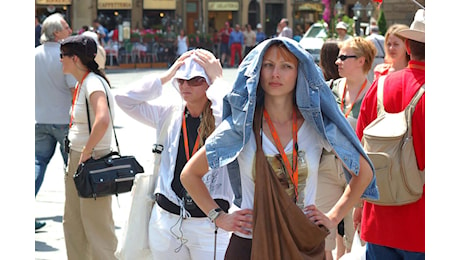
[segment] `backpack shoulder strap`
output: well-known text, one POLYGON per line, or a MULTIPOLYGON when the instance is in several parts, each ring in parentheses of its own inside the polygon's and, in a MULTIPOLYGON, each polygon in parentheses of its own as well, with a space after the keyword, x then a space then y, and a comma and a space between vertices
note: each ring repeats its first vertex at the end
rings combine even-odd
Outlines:
POLYGON ((425 84, 423 84, 416 93, 413 97, 408 107, 413 108, 411 109, 415 109, 415 107, 418 102, 424 93, 425 89, 425 84))
POLYGON ((407 123, 408 130, 406 131, 408 132, 407 136, 412 136, 412 116, 415 110, 415 107, 418 102, 424 93, 425 89, 425 84, 423 84, 416 93, 411 100, 408 106, 406 107, 405 112, 406 119, 407 123))
POLYGON ((378 80, 377 93, 377 118, 385 112, 383 101, 384 79, 385 81, 386 75, 383 76, 380 76, 378 80))

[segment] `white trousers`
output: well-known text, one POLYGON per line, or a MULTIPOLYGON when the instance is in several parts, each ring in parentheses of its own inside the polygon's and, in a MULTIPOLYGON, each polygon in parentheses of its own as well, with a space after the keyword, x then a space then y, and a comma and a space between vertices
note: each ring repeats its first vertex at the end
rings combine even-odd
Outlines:
MULTIPOLYGON (((214 259, 215 225, 207 217, 199 218, 190 217, 183 220, 179 215, 173 214, 163 209, 156 203, 153 208, 149 224, 149 245, 154 259, 179 260, 191 260, 214 259)), ((229 241, 231 233, 222 229, 218 229, 216 244, 216 259, 224 259, 225 254, 229 241)))

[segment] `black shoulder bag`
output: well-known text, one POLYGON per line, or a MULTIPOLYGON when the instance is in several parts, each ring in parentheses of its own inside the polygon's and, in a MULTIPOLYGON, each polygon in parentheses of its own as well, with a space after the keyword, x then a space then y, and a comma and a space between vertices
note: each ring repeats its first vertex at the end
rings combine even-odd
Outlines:
MULTIPOLYGON (((79 165, 76 172, 73 177, 79 196, 83 198, 92 198, 96 199, 98 197, 114 195, 131 191, 136 173, 143 173, 144 169, 138 162, 134 156, 121 156, 118 142, 113 122, 108 96, 106 94, 112 126, 117 147, 117 151, 113 151, 106 155, 98 159, 93 159, 92 157, 79 165)), ((85 97, 88 121, 89 133, 91 133, 91 127, 88 101, 85 97)))

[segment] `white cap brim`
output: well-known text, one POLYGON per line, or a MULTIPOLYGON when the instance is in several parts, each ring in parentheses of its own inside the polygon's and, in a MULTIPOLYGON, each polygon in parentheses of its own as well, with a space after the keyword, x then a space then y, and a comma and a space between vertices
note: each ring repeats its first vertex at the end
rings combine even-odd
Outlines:
POLYGON ((194 54, 192 54, 192 55, 184 60, 184 64, 178 69, 175 75, 172 80, 172 83, 174 87, 178 88, 178 84, 177 79, 180 79, 189 80, 195 77, 204 77, 209 86, 210 84, 211 86, 211 82, 208 77, 204 68, 195 61, 194 58, 199 58, 194 54))

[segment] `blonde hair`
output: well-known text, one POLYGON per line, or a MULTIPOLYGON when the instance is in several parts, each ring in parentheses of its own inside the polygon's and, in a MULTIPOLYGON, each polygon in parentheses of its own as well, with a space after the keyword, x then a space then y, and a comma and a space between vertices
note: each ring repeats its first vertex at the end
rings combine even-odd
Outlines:
POLYGON ((403 30, 408 29, 410 28, 407 25, 403 24, 394 24, 390 26, 385 34, 385 42, 387 42, 390 35, 392 34, 396 36, 402 40, 405 41, 405 38, 397 34, 396 33, 403 30))
POLYGON ((377 53, 377 50, 373 43, 369 40, 367 40, 361 37, 354 37, 339 43, 339 46, 342 50, 342 48, 351 48, 354 52, 356 56, 365 58, 365 63, 363 67, 363 72, 367 74, 372 67, 372 65, 375 57, 377 53))
POLYGON ((202 119, 198 128, 199 138, 200 138, 200 142, 199 147, 203 146, 207 137, 215 130, 215 119, 212 112, 211 106, 211 102, 209 99, 203 111, 202 119))
MULTIPOLYGON (((384 46, 386 54, 387 55, 389 51, 388 49, 388 45, 387 45, 390 35, 393 35, 397 37, 403 41, 404 44, 406 38, 403 37, 397 34, 399 32, 403 30, 409 29, 409 26, 408 26, 404 24, 394 24, 390 26, 385 34, 385 38, 384 42, 385 42, 384 46)), ((406 51, 406 62, 409 62, 410 58, 409 54, 406 51)))

